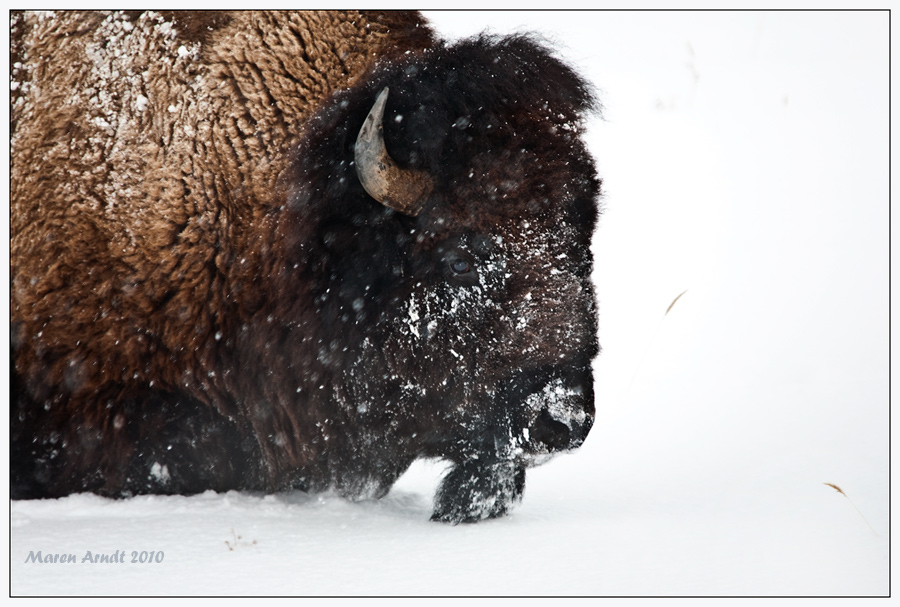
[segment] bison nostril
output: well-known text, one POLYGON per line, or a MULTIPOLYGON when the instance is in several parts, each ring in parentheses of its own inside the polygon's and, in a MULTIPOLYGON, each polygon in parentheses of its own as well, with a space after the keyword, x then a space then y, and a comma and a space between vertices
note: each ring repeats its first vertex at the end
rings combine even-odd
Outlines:
POLYGON ((531 435, 536 441, 545 444, 551 451, 564 450, 570 447, 569 443, 570 439, 570 430, 567 425, 553 418, 547 409, 543 409, 535 422, 531 435))

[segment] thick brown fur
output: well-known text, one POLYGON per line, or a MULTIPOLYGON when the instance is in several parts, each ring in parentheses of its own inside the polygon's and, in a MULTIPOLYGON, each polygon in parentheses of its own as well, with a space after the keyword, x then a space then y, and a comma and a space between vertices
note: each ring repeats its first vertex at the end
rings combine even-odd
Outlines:
POLYGON ((416 457, 443 457, 456 464, 440 490, 434 518, 456 522, 501 515, 521 496, 525 467, 546 452, 578 446, 590 428, 594 408, 590 360, 597 352, 589 244, 596 217, 597 179, 577 133, 581 115, 592 107, 590 92, 581 80, 529 38, 478 39, 450 47, 440 46, 419 16, 405 13, 171 13, 14 15, 11 191, 12 488, 14 497, 51 496, 86 490, 108 495, 236 489, 336 489, 347 497, 381 496, 416 457), (406 217, 380 206, 364 192, 354 174, 352 144, 375 95, 384 86, 392 87, 384 138, 397 162, 432 174, 437 186, 418 217, 406 217))
POLYGON ((26 13, 22 24, 27 52, 13 109, 18 127, 12 136, 11 200, 12 318, 18 350, 17 367, 26 376, 40 378, 34 393, 67 383, 74 396, 111 382, 180 384, 176 369, 205 369, 215 361, 197 360, 195 346, 210 340, 229 303, 222 301, 229 277, 258 265, 236 252, 253 251, 253 228, 278 199, 276 183, 309 115, 332 91, 348 86, 380 56, 420 49, 431 39, 424 24, 411 18, 398 30, 360 15, 240 12, 218 19, 199 13, 208 23, 187 25, 188 38, 178 34, 181 19, 189 23, 198 17, 174 15, 173 21, 147 12, 132 20, 125 14, 63 13, 50 17, 26 13), (40 332, 41 354, 29 346, 40 332), (223 21, 223 30, 206 30, 223 21))

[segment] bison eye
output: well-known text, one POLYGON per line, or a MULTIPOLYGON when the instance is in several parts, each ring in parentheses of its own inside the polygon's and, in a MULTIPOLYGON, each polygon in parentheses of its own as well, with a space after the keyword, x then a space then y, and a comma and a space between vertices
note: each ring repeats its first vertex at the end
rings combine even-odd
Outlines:
POLYGON ((450 263, 450 268, 454 274, 460 275, 468 273, 471 271, 471 266, 467 261, 460 259, 456 259, 450 263))
POLYGON ((469 252, 459 247, 440 247, 437 251, 436 268, 443 276, 453 284, 460 286, 474 287, 480 284, 478 268, 477 264, 469 252))

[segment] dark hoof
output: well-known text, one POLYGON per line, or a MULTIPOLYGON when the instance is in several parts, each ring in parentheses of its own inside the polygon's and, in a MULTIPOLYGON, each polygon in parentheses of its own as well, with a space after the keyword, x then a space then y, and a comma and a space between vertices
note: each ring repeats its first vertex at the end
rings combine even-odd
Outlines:
POLYGON ((444 478, 436 494, 434 511, 430 520, 455 524, 476 522, 505 515, 514 505, 521 501, 525 480, 525 469, 510 462, 494 462, 485 464, 476 459, 454 467, 444 478))

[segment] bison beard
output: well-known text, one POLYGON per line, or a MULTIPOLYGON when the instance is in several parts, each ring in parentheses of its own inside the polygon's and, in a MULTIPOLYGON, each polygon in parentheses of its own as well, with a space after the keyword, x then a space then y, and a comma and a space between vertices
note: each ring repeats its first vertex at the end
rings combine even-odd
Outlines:
POLYGON ((209 490, 334 490, 351 499, 383 496, 416 458, 441 458, 452 463, 437 492, 433 520, 468 523, 505 514, 523 495, 526 468, 583 443, 594 418, 592 362, 598 351, 590 243, 597 217, 599 181, 579 134, 582 117, 594 104, 588 85, 529 36, 481 37, 449 45, 439 43, 417 15, 261 14, 145 15, 64 16, 48 40, 35 16, 14 17, 13 54, 27 78, 13 103, 11 278, 11 497, 53 497, 86 490, 115 497, 144 493, 187 494, 209 490), (90 37, 124 44, 142 32, 169 66, 166 85, 135 96, 107 77, 80 84, 66 104, 49 94, 41 76, 64 62, 94 74, 106 51, 90 37), (125 99, 132 94, 134 112, 99 117, 84 99, 125 99), (92 158, 75 155, 106 137, 114 139, 92 158), (99 31, 121 25, 119 38, 99 31))

